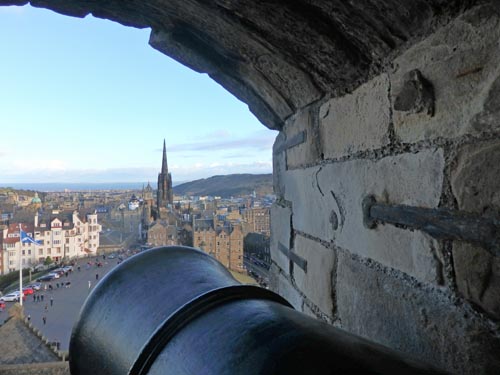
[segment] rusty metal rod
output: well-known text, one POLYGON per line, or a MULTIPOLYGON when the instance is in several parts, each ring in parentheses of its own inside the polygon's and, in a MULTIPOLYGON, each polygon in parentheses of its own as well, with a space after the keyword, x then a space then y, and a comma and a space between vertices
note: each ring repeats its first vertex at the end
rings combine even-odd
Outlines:
POLYGON ((379 203, 375 201, 374 197, 369 196, 363 202, 363 208, 365 216, 365 223, 369 228, 373 228, 379 223, 386 223, 403 226, 413 229, 424 231, 436 239, 449 240, 457 240, 469 242, 483 247, 494 256, 500 256, 500 220, 492 218, 487 218, 465 212, 440 208, 435 209, 409 206, 405 205, 394 205, 379 203))

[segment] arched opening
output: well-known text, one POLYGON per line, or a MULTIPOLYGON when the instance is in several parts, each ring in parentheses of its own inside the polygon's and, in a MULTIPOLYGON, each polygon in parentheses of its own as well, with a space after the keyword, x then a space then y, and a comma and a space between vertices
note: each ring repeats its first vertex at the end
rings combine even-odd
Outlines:
POLYGON ((200 75, 165 57, 146 45, 149 31, 123 27, 117 24, 89 16, 83 20, 61 17, 53 12, 26 7, 1 7, 4 19, 2 36, 5 54, 2 64, 6 75, 1 96, 5 106, 0 119, 5 125, 4 138, 22 140, 23 148, 14 143, 4 145, 2 175, 5 182, 50 182, 154 182, 161 162, 162 140, 166 139, 170 170, 174 176, 176 184, 215 175, 237 173, 271 173, 271 149, 275 133, 262 127, 244 105, 204 75, 200 75), (120 154, 132 156, 125 163, 120 154))

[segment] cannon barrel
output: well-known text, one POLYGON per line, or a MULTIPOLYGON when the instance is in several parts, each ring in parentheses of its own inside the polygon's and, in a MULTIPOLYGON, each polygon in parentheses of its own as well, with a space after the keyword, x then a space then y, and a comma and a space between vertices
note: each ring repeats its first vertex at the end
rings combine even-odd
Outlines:
POLYGON ((203 252, 187 247, 172 246, 151 249, 126 260, 103 278, 88 297, 73 329, 70 344, 70 370, 72 375, 91 374, 109 375, 140 374, 206 375, 353 374, 442 374, 442 372, 387 348, 348 333, 296 311, 281 296, 262 288, 241 284, 218 262, 203 252))

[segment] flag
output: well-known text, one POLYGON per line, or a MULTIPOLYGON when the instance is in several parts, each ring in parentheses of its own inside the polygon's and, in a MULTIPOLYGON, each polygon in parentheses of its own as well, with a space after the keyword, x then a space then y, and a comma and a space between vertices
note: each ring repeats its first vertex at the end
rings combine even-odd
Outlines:
POLYGON ((21 238, 21 242, 24 243, 32 243, 36 245, 41 245, 42 243, 41 241, 35 240, 29 236, 28 236, 26 232, 24 232, 21 228, 20 232, 21 238))

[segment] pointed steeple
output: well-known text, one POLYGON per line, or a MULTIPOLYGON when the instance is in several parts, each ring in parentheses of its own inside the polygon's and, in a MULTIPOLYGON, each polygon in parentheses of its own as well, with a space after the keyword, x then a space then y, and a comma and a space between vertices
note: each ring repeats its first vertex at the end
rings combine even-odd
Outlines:
POLYGON ((163 151, 163 155, 162 164, 161 173, 166 175, 167 173, 168 175, 167 155, 166 157, 166 145, 165 140, 164 138, 163 151))

